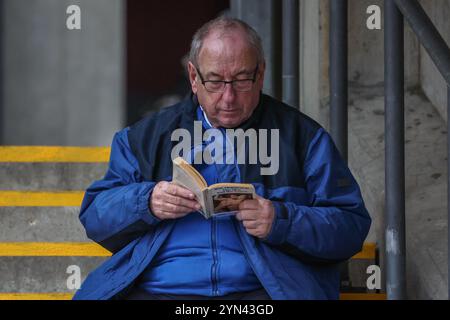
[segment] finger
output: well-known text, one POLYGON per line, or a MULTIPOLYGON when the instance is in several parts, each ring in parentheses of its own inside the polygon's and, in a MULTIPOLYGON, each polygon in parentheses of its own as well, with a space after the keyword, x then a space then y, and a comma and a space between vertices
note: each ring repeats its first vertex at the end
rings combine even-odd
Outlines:
POLYGON ((193 209, 189 207, 177 206, 169 203, 161 198, 160 198, 155 200, 153 200, 151 204, 150 208, 153 213, 159 214, 159 212, 165 212, 174 213, 178 214, 186 212, 192 212, 197 210, 198 209, 193 209))
POLYGON ((189 207, 182 206, 176 205, 166 202, 165 201, 162 205, 162 210, 167 212, 174 213, 187 213, 192 212, 197 210, 199 209, 193 209, 189 207))
POLYGON ((259 208, 259 204, 258 200, 254 199, 249 199, 242 201, 239 205, 239 210, 257 209, 259 208))
POLYGON ((261 233, 259 229, 257 228, 254 229, 250 228, 246 228, 246 230, 248 234, 253 236, 256 237, 260 238, 261 237, 261 233))
POLYGON ((257 229, 259 227, 260 223, 258 221, 254 220, 244 220, 243 222, 243 226, 247 229, 257 229))
POLYGON ((192 199, 191 200, 195 198, 194 194, 189 190, 180 186, 176 185, 172 183, 169 183, 165 188, 165 192, 171 195, 181 197, 188 199, 192 199))
POLYGON ((249 220, 257 220, 259 216, 259 211, 253 210, 239 210, 236 216, 240 221, 249 220))
POLYGON ((190 200, 185 198, 174 196, 169 194, 165 194, 163 198, 163 202, 165 202, 178 206, 189 208, 193 210, 199 210, 201 207, 199 203, 195 200, 190 200))
POLYGON ((160 209, 156 209, 153 213, 159 218, 162 220, 169 219, 175 219, 181 216, 180 215, 170 212, 165 211, 160 209))

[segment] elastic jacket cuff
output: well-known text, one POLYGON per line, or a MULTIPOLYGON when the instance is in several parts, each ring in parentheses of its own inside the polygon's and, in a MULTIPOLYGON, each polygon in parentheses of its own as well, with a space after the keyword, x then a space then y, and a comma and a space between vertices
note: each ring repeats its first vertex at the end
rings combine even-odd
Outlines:
POLYGON ((156 217, 151 211, 149 207, 149 200, 153 191, 154 183, 148 183, 148 187, 144 188, 143 194, 138 197, 138 214, 140 214, 143 221, 150 225, 155 225, 160 222, 162 221, 162 220, 156 217))
POLYGON ((289 227, 289 218, 287 209, 283 203, 276 201, 272 201, 275 209, 275 215, 271 230, 267 236, 262 240, 268 243, 275 245, 278 245, 284 243, 286 239, 289 227))

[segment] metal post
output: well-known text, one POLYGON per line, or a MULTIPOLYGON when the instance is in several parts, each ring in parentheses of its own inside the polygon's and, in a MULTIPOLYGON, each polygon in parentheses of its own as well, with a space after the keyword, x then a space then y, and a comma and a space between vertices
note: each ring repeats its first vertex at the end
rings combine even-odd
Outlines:
POLYGON ((336 145, 341 154, 342 158, 347 162, 347 149, 348 151, 347 136, 348 128, 347 123, 348 119, 347 110, 348 89, 347 78, 347 6, 347 0, 330 0, 330 91, 330 131, 336 145))
POLYGON ((262 39, 266 62, 266 68, 264 80, 264 86, 263 91, 267 94, 281 100, 281 19, 281 2, 277 0, 230 0, 230 10, 232 16, 243 20, 256 30, 262 39))
POLYGON ((389 300, 398 300, 406 298, 405 236, 405 175, 404 152, 404 41, 403 18, 401 13, 396 6, 394 0, 385 0, 385 7, 385 72, 385 131, 386 135, 385 148, 385 162, 386 168, 385 172, 386 194, 386 258, 387 296, 389 300))
POLYGON ((282 96, 283 102, 296 108, 299 108, 299 80, 298 82, 299 56, 299 9, 298 0, 283 0, 282 9, 282 96))

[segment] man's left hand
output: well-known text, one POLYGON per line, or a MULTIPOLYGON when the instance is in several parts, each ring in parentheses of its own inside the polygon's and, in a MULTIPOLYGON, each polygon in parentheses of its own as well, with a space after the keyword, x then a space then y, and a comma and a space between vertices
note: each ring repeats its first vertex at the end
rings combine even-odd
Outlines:
POLYGON ((242 221, 245 228, 248 233, 256 237, 260 238, 264 238, 268 235, 271 230, 275 215, 275 209, 271 201, 256 195, 256 199, 246 200, 240 203, 239 207, 239 211, 236 215, 236 218, 240 221, 242 221))

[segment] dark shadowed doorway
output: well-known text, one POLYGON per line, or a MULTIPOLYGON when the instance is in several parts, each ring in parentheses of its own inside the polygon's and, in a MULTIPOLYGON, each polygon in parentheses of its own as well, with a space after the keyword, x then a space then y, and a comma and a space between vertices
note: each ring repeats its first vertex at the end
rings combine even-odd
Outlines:
POLYGON ((134 123, 149 112, 174 103, 185 97, 191 91, 182 62, 183 57, 188 53, 191 39, 196 30, 205 22, 215 17, 229 8, 229 0, 199 0, 189 1, 169 0, 159 1, 127 0, 127 76, 126 80, 127 90, 127 125, 134 123))

